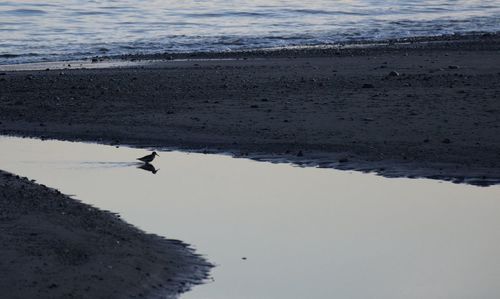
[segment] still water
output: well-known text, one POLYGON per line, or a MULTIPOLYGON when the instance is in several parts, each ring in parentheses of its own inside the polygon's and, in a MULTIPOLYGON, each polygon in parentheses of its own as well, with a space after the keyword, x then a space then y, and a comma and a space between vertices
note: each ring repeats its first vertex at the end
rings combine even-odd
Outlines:
POLYGON ((56 0, 44 1, 22 0, 0 0, 0 64, 67 59, 73 60, 96 55, 110 55, 140 53, 209 51, 227 51, 241 49, 298 45, 316 45, 358 40, 372 40, 415 36, 475 32, 495 32, 500 30, 500 2, 496 0, 321 0, 310 1, 290 0, 183 0, 152 0, 148 1, 130 0, 56 0))
POLYGON ((135 158, 147 154, 146 150, 89 144, 14 138, 0 138, 0 169, 29 177, 97 207, 120 213, 123 219, 149 232, 186 241, 217 266, 212 273, 213 280, 195 288, 181 297, 185 299, 300 298, 500 298, 500 186, 478 187, 421 179, 388 179, 369 174, 323 169, 294 167, 290 165, 265 163, 219 155, 208 155, 178 152, 162 152, 154 163, 156 174, 136 167, 135 158))

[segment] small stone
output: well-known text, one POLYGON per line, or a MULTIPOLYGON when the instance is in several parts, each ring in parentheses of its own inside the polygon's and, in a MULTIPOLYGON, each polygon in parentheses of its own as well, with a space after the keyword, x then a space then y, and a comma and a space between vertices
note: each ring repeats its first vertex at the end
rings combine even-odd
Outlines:
POLYGON ((364 83, 366 84, 363 84, 362 88, 374 88, 374 85, 369 83, 364 83))
POLYGON ((457 69, 461 68, 457 65, 451 65, 447 67, 450 69, 457 69))
POLYGON ((337 161, 340 163, 345 163, 349 161, 347 158, 341 158, 337 161))
POLYGON ((450 144, 451 142, 452 141, 448 138, 445 138, 441 141, 446 144, 450 144))
POLYGON ((389 76, 396 77, 401 75, 396 71, 391 71, 389 74, 389 76))
POLYGON ((256 105, 251 105, 250 108, 257 108, 260 106, 256 105))
POLYGON ((297 157, 301 157, 305 155, 302 153, 304 152, 300 151, 297 153, 297 157))

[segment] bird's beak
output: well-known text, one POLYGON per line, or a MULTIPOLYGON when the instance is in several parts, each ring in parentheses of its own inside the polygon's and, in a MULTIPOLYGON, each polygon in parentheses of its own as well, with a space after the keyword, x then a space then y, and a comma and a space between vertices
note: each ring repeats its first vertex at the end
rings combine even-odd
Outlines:
POLYGON ((156 156, 158 156, 160 155, 156 153, 156 156))

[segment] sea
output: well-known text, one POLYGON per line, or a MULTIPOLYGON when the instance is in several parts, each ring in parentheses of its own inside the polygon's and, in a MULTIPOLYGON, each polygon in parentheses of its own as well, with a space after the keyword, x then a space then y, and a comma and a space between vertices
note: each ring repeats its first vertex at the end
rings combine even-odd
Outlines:
POLYGON ((289 0, 176 0, 48 0, 43 1, 23 0, 0 1, 0 64, 83 59, 95 56, 110 55, 213 51, 228 51, 299 46, 334 45, 342 43, 422 36, 495 32, 500 31, 500 0, 289 0))

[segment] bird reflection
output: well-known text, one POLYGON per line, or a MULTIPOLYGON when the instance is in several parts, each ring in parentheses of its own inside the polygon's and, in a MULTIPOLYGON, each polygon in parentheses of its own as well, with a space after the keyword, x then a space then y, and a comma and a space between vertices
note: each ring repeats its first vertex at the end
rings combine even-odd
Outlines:
POLYGON ((161 169, 156 169, 153 165, 148 163, 145 163, 139 166, 137 167, 146 171, 148 171, 154 174, 155 174, 161 169))

